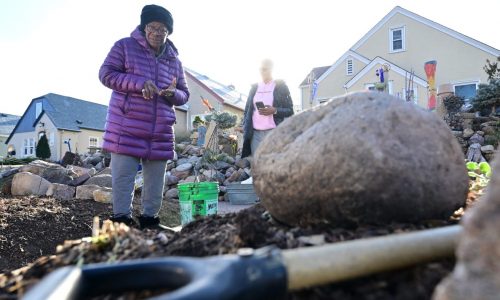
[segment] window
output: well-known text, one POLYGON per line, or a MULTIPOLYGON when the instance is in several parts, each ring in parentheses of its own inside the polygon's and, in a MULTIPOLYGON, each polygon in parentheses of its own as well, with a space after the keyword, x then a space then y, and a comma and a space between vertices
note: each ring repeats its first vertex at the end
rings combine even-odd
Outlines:
POLYGON ((396 28, 390 29, 390 52, 396 52, 405 51, 405 27, 398 27, 400 28, 396 28))
POLYGON ((353 61, 352 59, 348 59, 346 62, 346 75, 349 76, 353 74, 353 61))
POLYGON ((42 104, 43 103, 39 102, 35 104, 35 108, 36 112, 35 118, 38 118, 40 115, 42 111, 42 104))
POLYGON ((24 139, 23 150, 23 156, 27 157, 29 156, 33 156, 35 152, 35 142, 34 138, 30 138, 28 139, 24 139))
POLYGON ((476 96, 478 82, 473 82, 471 83, 467 83, 455 84, 454 87, 455 95, 464 98, 465 102, 470 102, 472 98, 476 96))
POLYGON ((89 137, 89 147, 92 148, 97 148, 98 146, 98 138, 96 137, 89 137))

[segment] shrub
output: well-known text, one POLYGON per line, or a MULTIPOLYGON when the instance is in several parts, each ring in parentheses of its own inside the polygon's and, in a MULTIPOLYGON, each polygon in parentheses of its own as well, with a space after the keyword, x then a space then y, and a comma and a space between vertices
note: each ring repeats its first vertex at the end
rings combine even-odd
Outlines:
POLYGON ((36 156, 39 158, 43 159, 47 159, 51 157, 51 153, 47 138, 45 134, 43 134, 38 142, 37 146, 36 147, 36 156))
POLYGON ((217 124, 220 130, 221 129, 227 129, 231 128, 235 126, 237 122, 237 116, 233 114, 226 112, 214 112, 214 113, 205 117, 206 121, 209 122, 213 119, 217 124))
POLYGON ((443 99, 443 104, 449 113, 458 112, 463 105, 464 103, 464 98, 459 96, 453 95, 452 95, 443 99))
POLYGON ((486 108, 491 109, 491 113, 493 114, 496 112, 496 108, 500 105, 500 79, 493 79, 487 84, 480 84, 476 95, 473 99, 472 104, 473 102, 474 109, 478 110, 482 110, 486 108))

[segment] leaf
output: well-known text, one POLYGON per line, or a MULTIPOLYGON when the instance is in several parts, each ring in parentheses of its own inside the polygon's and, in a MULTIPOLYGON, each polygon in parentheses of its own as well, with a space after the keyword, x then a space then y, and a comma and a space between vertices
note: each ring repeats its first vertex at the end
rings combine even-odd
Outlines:
POLYGON ((479 168, 482 174, 486 174, 491 173, 491 169, 490 165, 486 162, 482 162, 479 164, 479 168))
POLYGON ((477 173, 473 172, 468 172, 468 176, 474 178, 475 178, 479 175, 477 173))
POLYGON ((469 171, 474 171, 478 169, 479 169, 479 165, 475 162, 468 162, 467 161, 466 166, 469 171))

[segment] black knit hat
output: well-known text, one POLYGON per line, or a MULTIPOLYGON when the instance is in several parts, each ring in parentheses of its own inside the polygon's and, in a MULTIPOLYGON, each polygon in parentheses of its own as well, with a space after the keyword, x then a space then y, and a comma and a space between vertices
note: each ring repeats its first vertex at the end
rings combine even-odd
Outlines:
POLYGON ((145 26, 150 23, 156 21, 161 23, 165 25, 169 33, 172 34, 173 30, 173 19, 171 13, 163 7, 156 5, 147 5, 143 7, 141 14, 141 21, 140 26, 141 30, 144 30, 145 26))

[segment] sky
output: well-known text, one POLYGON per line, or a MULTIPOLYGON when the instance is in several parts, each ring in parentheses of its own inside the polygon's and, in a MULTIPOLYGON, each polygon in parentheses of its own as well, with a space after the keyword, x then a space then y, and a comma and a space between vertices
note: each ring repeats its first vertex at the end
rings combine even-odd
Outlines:
POLYGON ((174 19, 174 31, 170 38, 180 51, 180 58, 185 66, 227 85, 232 84, 242 93, 248 93, 251 84, 259 80, 259 64, 262 59, 269 58, 275 62, 275 78, 283 79, 288 83, 295 103, 299 103, 299 85, 313 67, 331 65, 392 9, 398 5, 496 48, 500 48, 499 19, 491 13, 500 11, 500 0, 455 1, 437 0, 351 0, 347 1, 319 0, 258 0, 246 1, 238 0, 88 0, 84 1, 66 0, 0 0, 0 112, 22 115, 32 99, 48 93, 56 93, 107 105, 111 92, 98 81, 98 70, 114 42, 129 35, 139 23, 141 8, 147 4, 159 4, 170 10, 174 19))

